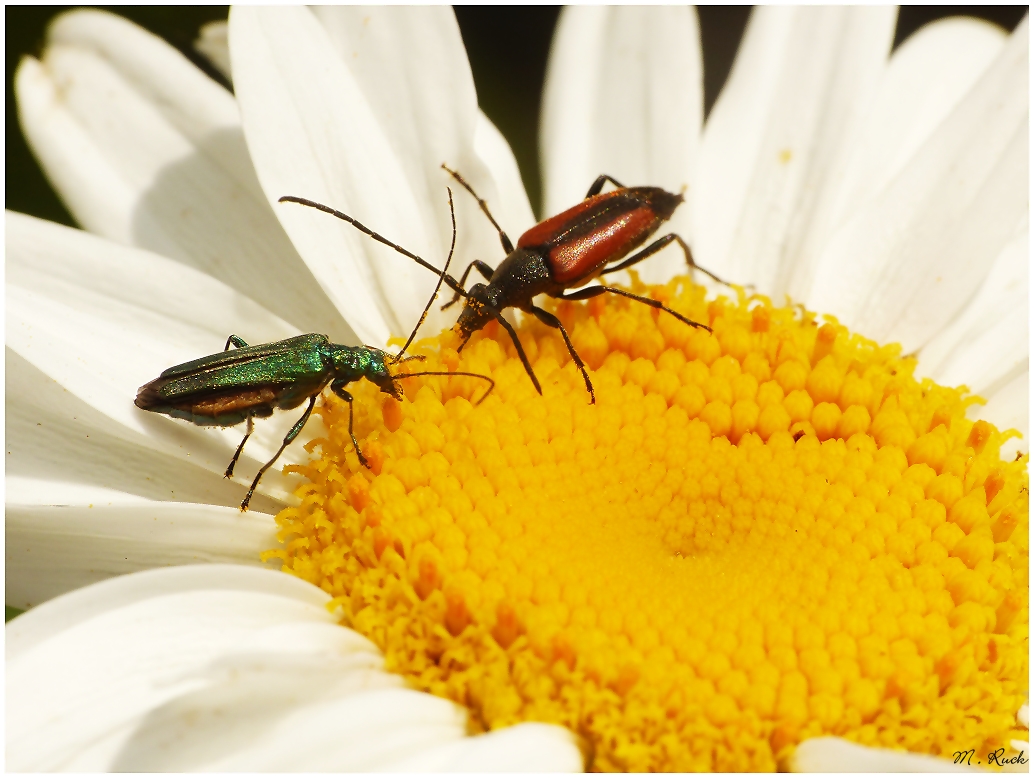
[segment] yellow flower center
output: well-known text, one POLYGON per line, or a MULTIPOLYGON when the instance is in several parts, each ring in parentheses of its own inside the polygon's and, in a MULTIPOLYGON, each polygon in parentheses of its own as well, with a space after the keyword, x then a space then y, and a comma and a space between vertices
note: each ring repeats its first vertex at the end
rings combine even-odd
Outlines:
POLYGON ((496 389, 478 406, 487 382, 465 377, 404 379, 408 400, 398 403, 366 382, 354 387, 356 435, 373 468, 360 467, 349 438, 347 406, 329 396, 320 411, 327 428, 317 460, 290 468, 310 479, 298 492, 302 503, 279 515, 284 569, 325 589, 343 608, 346 622, 382 647, 389 667, 416 686, 468 706, 474 727, 490 729, 530 720, 562 724, 582 737, 588 768, 608 770, 773 770, 806 738, 831 733, 865 744, 952 756, 954 750, 1007 747, 1028 689, 1028 503, 1026 461, 1002 462, 997 450, 1008 434, 965 418, 967 392, 917 380, 897 345, 880 346, 797 307, 777 308, 761 296, 705 301, 704 290, 682 278, 648 292, 714 331, 696 330, 646 306, 613 296, 554 307, 591 372, 598 400, 594 407, 558 332, 526 318, 518 332, 545 392, 537 396, 505 333, 492 324, 457 355, 453 332, 422 344, 428 369, 468 370, 494 376, 496 389))

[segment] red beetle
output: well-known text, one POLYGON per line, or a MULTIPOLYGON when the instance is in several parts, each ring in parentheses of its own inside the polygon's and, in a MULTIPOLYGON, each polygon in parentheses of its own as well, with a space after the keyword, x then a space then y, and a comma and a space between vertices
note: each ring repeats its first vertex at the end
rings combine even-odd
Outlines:
MULTIPOLYGON (((494 319, 506 329, 535 388, 541 395, 542 389, 513 327, 502 315, 504 309, 514 307, 535 315, 541 322, 560 331, 572 357, 583 376, 592 403, 596 403, 594 389, 582 361, 558 317, 534 304, 532 299, 541 293, 562 300, 584 300, 608 292, 627 297, 667 312, 690 326, 711 330, 705 325, 691 320, 651 298, 601 284, 570 291, 601 275, 626 269, 676 241, 682 248, 689 266, 700 270, 721 283, 725 283, 695 263, 688 245, 675 233, 664 235, 624 261, 617 262, 647 241, 683 201, 683 197, 656 187, 625 187, 606 174, 598 177, 581 203, 532 227, 520 237, 516 249, 490 213, 486 203, 458 173, 442 165, 474 198, 498 232, 506 257, 495 270, 479 259, 469 264, 458 283, 452 276, 443 276, 445 283, 457 293, 444 309, 463 297, 467 300, 456 324, 463 348, 470 336, 494 319), (489 283, 476 283, 468 292, 463 288, 471 270, 476 268, 489 283), (599 193, 607 180, 618 188, 603 194, 599 193)), ((429 263, 340 212, 308 200, 287 195, 279 199, 315 207, 341 218, 375 239, 439 274, 429 263)))
POLYGON ((599 276, 623 270, 651 256, 674 241, 681 245, 690 268, 698 268, 719 282, 717 277, 695 264, 689 246, 674 232, 663 236, 622 262, 617 262, 647 241, 683 201, 683 197, 656 187, 625 187, 608 175, 598 176, 581 203, 532 227, 519 238, 516 250, 490 213, 486 204, 460 175, 443 165, 444 169, 471 193, 497 230, 507 256, 495 270, 479 259, 469 264, 458 284, 463 287, 472 268, 479 270, 489 284, 477 283, 467 292, 460 291, 445 307, 454 303, 461 294, 467 299, 456 326, 463 344, 492 318, 504 323, 538 392, 542 390, 514 331, 499 314, 511 306, 535 315, 541 322, 560 331, 572 357, 581 372, 594 404, 595 393, 582 361, 558 317, 534 304, 532 299, 541 293, 562 300, 585 300, 610 291, 665 311, 691 326, 711 330, 707 326, 691 320, 651 298, 601 284, 567 292, 599 276), (601 195, 600 190, 608 180, 618 189, 601 195))

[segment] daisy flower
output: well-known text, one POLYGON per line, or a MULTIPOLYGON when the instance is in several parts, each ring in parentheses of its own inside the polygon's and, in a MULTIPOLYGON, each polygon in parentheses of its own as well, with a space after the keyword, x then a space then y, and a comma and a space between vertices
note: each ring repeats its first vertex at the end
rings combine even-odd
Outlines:
MULTIPOLYGON (((957 750, 973 765, 1015 759, 1026 741, 1027 649, 1027 21, 1008 37, 989 25, 955 18, 927 26, 890 55, 896 12, 883 8, 757 8, 727 84, 704 127, 696 14, 684 8, 573 8, 561 16, 549 65, 541 130, 546 213, 575 204, 598 173, 685 193, 670 228, 690 241, 699 264, 746 287, 696 286, 679 251, 665 250, 623 281, 711 328, 698 331, 628 300, 551 304, 592 372, 599 403, 589 407, 580 377, 556 331, 520 318, 518 332, 545 390, 536 395, 506 335, 489 325, 460 353, 451 311, 434 310, 414 350, 442 369, 492 374, 497 389, 475 407, 473 378, 408 378, 402 403, 356 384, 356 431, 371 466, 362 468, 347 435, 347 407, 330 397, 284 457, 285 472, 267 473, 247 514, 237 511, 242 487, 220 478, 241 433, 197 428, 134 408, 135 389, 167 367, 217 350, 232 332, 255 344, 316 331, 339 343, 383 345, 410 331, 436 277, 328 215, 276 201, 293 194, 334 205, 440 266, 452 237, 442 162, 461 170, 513 238, 535 223, 508 144, 480 110, 453 14, 441 8, 234 8, 227 25, 206 28, 199 46, 234 82, 232 96, 157 38, 106 12, 72 11, 52 24, 42 60, 24 59, 15 82, 22 128, 49 178, 85 232, 7 213, 7 603, 32 609, 7 625, 7 765, 14 770, 577 770, 942 769, 957 750)), ((456 266, 500 256, 498 238, 472 199, 458 192, 456 266)), ((294 413, 259 423, 236 472, 251 473, 277 449, 294 413)))

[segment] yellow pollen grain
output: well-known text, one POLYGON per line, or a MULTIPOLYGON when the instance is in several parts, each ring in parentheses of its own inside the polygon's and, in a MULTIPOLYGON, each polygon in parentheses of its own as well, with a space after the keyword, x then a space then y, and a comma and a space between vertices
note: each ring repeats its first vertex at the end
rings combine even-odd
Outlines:
POLYGON ((347 406, 328 395, 319 411, 328 431, 313 462, 288 468, 307 477, 300 504, 278 515, 284 569, 330 592, 345 613, 344 621, 383 648, 388 668, 420 688, 466 705, 475 729, 493 729, 528 720, 558 723, 581 735, 589 768, 600 770, 774 770, 804 738, 833 734, 867 745, 944 755, 972 748, 985 753, 1027 736, 1014 717, 1028 694, 1028 458, 1004 463, 997 452, 1008 434, 964 416, 972 396, 913 377, 914 361, 798 307, 777 308, 762 296, 706 301, 703 289, 679 278, 661 287, 634 286, 713 330, 692 329, 669 315, 615 296, 554 306, 593 377, 598 402, 593 407, 559 333, 527 318, 517 330, 545 393, 537 396, 505 333, 492 323, 458 354, 453 332, 420 344, 427 368, 489 373, 497 387, 478 407, 485 382, 465 377, 404 379, 407 399, 399 403, 365 382, 355 386, 355 432, 373 469, 361 468, 348 437, 347 406))

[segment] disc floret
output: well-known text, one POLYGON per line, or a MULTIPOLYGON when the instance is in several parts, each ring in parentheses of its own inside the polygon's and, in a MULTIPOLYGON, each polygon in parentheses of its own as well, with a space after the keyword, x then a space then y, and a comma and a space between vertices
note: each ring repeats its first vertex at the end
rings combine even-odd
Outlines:
POLYGON ((477 727, 495 728, 527 719, 560 723, 582 735, 593 768, 640 770, 771 770, 804 738, 830 733, 868 744, 950 756, 955 749, 1007 746, 1027 690, 1027 460, 1003 462, 997 450, 1008 434, 964 416, 973 396, 913 376, 914 361, 849 331, 833 319, 745 294, 707 302, 702 288, 678 279, 648 293, 714 332, 690 328, 665 313, 609 297, 554 307, 592 373, 598 404, 587 405, 580 375, 555 330, 525 321, 519 334, 545 393, 537 395, 505 334, 491 324, 457 354, 453 332, 421 345, 429 366, 492 375, 497 385, 484 404, 472 405, 481 388, 474 379, 431 376, 403 380, 407 396, 401 403, 364 384, 354 426, 373 470, 361 470, 341 424, 345 409, 332 401, 321 411, 328 429, 317 460, 294 468, 308 477, 300 505, 279 515, 285 569, 326 589, 343 608, 346 621, 384 649, 388 666, 418 687, 466 704, 477 727))

